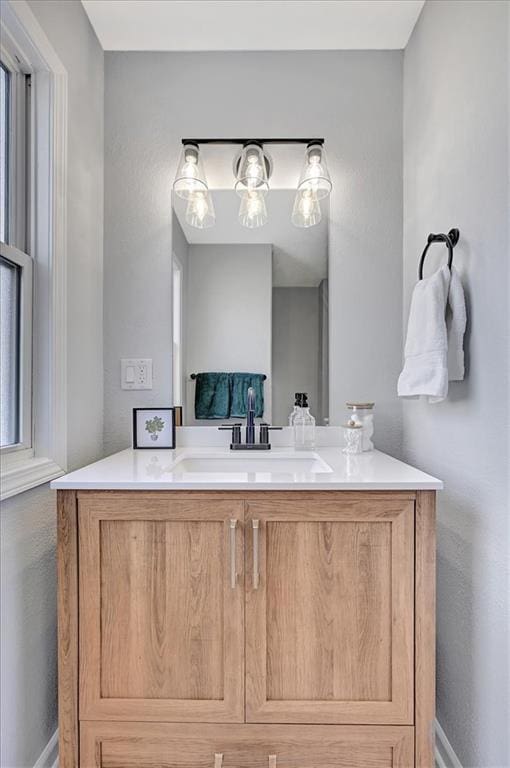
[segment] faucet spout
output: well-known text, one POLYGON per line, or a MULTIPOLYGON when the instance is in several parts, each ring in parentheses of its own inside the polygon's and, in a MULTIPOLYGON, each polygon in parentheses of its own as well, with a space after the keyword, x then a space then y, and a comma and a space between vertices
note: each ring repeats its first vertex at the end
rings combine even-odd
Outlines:
POLYGON ((255 409, 256 395, 253 387, 249 387, 247 393, 247 402, 246 441, 247 444, 255 444, 255 409))

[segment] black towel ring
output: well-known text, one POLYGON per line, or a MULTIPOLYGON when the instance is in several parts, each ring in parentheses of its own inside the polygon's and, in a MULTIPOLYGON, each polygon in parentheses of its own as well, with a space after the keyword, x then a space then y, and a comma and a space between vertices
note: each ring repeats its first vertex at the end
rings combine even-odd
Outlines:
POLYGON ((459 239, 460 234, 458 229, 455 228, 450 230, 448 234, 441 233, 437 234, 429 234, 425 248, 420 259, 418 275, 421 281, 423 278, 423 267, 426 254, 431 244, 437 242, 444 242, 448 249, 449 254, 448 261, 448 266, 451 271, 453 259, 453 250, 459 239))

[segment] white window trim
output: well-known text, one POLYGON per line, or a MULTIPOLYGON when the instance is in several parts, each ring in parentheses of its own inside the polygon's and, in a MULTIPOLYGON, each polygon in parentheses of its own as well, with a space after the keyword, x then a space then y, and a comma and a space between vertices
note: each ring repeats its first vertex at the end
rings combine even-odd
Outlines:
POLYGON ((19 387, 21 394, 18 404, 19 408, 20 430, 18 444, 5 446, 0 449, 2 455, 16 452, 18 462, 23 458, 29 458, 33 457, 32 400, 32 349, 33 327, 32 321, 33 301, 33 262, 30 256, 13 246, 0 243, 0 253, 7 260, 21 268, 22 272, 21 276, 19 345, 19 387))
POLYGON ((22 51, 24 61, 32 74, 33 106, 31 118, 34 173, 31 182, 30 225, 31 239, 29 251, 34 261, 33 352, 33 442, 30 451, 13 451, 2 455, 1 499, 7 498, 58 477, 65 472, 67 460, 66 303, 66 238, 67 116, 67 73, 39 23, 25 0, 2 0, 2 38, 13 42, 18 51, 22 51))

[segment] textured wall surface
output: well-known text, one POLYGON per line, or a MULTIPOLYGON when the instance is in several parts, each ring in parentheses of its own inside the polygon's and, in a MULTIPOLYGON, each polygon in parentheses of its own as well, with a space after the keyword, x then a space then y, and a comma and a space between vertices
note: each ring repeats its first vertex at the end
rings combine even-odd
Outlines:
POLYGON ((401 407, 396 398, 395 382, 401 365, 402 303, 402 53, 398 51, 375 52, 237 53, 105 53, 105 92, 105 449, 108 454, 130 445, 130 408, 171 402, 171 188, 183 136, 324 136, 334 185, 331 203, 330 251, 329 255, 331 358, 331 423, 338 424, 344 419, 346 399, 373 399, 377 402, 377 446, 399 455, 401 407), (154 389, 150 391, 121 391, 119 379, 119 358, 127 356, 153 358, 154 389))
POLYGON ((319 417, 319 287, 277 287, 273 289, 272 350, 273 404, 273 424, 287 426, 289 416, 293 406, 295 392, 308 392, 311 413, 316 417, 318 426, 324 426, 319 417))
MULTIPOLYGON (((188 372, 219 371, 236 371, 262 373, 268 376, 264 386, 264 418, 271 422, 271 344, 272 250, 270 245, 190 245, 188 249, 188 282, 184 310, 186 321, 186 334, 185 343, 188 372)), ((187 382, 188 404, 187 425, 211 425, 210 421, 194 419, 194 382, 187 382)), ((211 422, 215 429, 218 422, 211 422)))
MULTIPOLYGON (((104 55, 79 0, 32 0, 29 5, 68 72, 68 237, 67 260, 68 292, 68 467, 73 470, 102 456, 102 418, 103 396, 102 344, 103 158, 103 91, 104 55)), ((1 741, 1 764, 3 768, 27 768, 33 766, 56 728, 56 627, 55 496, 46 485, 3 502, 1 513, 2 555, 1 601, 2 615, 1 699, 2 736, 1 741)))
MULTIPOLYGON (((404 55, 404 264, 405 324, 412 285, 416 279, 418 258, 428 233, 460 227, 461 237, 453 260, 461 275, 468 303, 469 323, 466 339, 467 375, 464 382, 451 384, 447 402, 433 405, 412 401, 404 405, 404 459, 445 480, 445 490, 438 496, 438 718, 465 768, 506 768, 510 767, 509 736, 509 547, 510 541, 508 427, 509 298, 508 187, 508 4, 504 2, 427 2, 404 55)), ((430 271, 445 259, 440 248, 426 260, 430 271)))

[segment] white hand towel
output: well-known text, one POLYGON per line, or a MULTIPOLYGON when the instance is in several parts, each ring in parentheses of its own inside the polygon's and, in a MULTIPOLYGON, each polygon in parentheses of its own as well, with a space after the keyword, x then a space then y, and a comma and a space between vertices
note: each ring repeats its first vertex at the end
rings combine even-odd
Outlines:
POLYGON ((428 396, 430 402, 439 402, 447 396, 448 386, 446 309, 450 280, 450 272, 446 264, 430 277, 420 280, 415 286, 412 296, 405 348, 405 361, 403 370, 398 381, 398 395, 402 397, 428 396))
POLYGON ((464 379, 464 359, 463 340, 466 327, 466 310, 464 293, 461 281, 458 273, 454 266, 452 267, 448 298, 448 306, 446 322, 447 326, 448 358, 448 377, 449 381, 459 381, 464 379))

